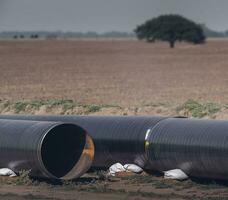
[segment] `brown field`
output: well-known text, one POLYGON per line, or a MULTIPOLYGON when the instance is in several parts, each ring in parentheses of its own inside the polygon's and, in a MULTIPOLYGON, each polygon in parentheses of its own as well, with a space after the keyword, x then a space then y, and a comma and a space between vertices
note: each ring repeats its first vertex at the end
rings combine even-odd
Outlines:
MULTIPOLYGON (((210 40, 204 45, 196 46, 183 43, 177 45, 175 49, 170 49, 167 43, 148 44, 132 40, 126 41, 97 40, 81 41, 54 40, 50 41, 41 40, 39 41, 0 41, 0 113, 64 114, 129 115, 180 115, 210 118, 228 119, 228 40, 210 40)), ((0 199, 95 199, 196 199, 228 199, 227 187, 228 183, 208 180, 190 180, 181 182, 166 180, 155 175, 134 176, 108 179, 104 176, 104 172, 94 172, 88 174, 76 181, 59 183, 31 180, 27 177, 9 178, 0 177, 0 199)))
POLYGON ((197 46, 185 44, 178 44, 174 50, 170 49, 166 43, 148 44, 142 42, 132 41, 0 41, 0 69, 1 73, 0 84, 0 98, 13 100, 24 99, 57 99, 71 99, 84 104, 112 104, 126 106, 130 106, 135 105, 139 106, 154 103, 181 103, 189 99, 194 99, 224 103, 228 103, 228 41, 222 40, 213 40, 204 45, 197 46))

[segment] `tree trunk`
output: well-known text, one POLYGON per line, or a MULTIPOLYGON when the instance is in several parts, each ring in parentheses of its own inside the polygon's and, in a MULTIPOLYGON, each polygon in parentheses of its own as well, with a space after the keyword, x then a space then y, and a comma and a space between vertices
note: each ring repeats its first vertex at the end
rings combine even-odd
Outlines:
POLYGON ((170 48, 174 48, 175 46, 175 41, 170 41, 170 48))

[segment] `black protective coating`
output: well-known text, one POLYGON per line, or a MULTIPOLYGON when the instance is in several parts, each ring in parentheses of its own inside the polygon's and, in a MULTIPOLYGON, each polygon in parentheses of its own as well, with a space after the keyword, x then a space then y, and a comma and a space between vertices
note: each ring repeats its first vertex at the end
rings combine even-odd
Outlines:
POLYGON ((149 168, 147 165, 147 159, 145 155, 145 137, 148 129, 151 129, 160 121, 168 117, 147 117, 133 116, 135 117, 127 116, 51 116, 43 115, 45 116, 29 115, 10 115, 6 116, 2 115, 0 118, 17 119, 29 120, 54 121, 68 122, 75 123, 80 126, 87 131, 92 138, 94 142, 95 150, 95 154, 94 158, 93 167, 108 167, 114 163, 119 162, 123 164, 132 163, 138 164, 140 166, 145 168, 149 168))
POLYGON ((23 170, 31 170, 30 175, 35 177, 56 178, 60 178, 69 172, 77 162, 84 147, 85 143, 85 139, 84 130, 73 124, 67 124, 54 122, 36 121, 14 120, 8 120, 0 119, 0 167, 5 168, 9 168, 17 173, 23 170))
POLYGON ((149 117, 122 117, 76 116, 20 116, 15 115, 11 116, 0 116, 0 118, 52 121, 72 122, 81 126, 90 133, 95 143, 95 160, 93 166, 98 167, 107 167, 116 162, 127 163, 135 163, 147 169, 162 171, 174 169, 181 169, 190 176, 220 179, 228 179, 228 121, 216 120, 206 120, 179 118, 149 117))
POLYGON ((180 119, 170 118, 160 122, 152 131, 148 139, 149 143, 147 147, 147 152, 150 163, 151 169, 162 171, 174 169, 181 169, 190 176, 211 178, 220 179, 228 179, 228 121, 212 120, 186 119, 180 119))

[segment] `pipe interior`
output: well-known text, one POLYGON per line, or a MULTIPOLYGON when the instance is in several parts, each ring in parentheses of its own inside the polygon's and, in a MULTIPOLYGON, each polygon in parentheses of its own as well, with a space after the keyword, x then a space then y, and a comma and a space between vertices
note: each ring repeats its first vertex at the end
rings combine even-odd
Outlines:
POLYGON ((86 140, 86 134, 84 130, 80 127, 75 125, 69 124, 63 124, 55 127, 48 132, 43 141, 41 148, 41 155, 43 163, 47 171, 53 175, 57 178, 60 178, 67 174, 76 165, 79 160, 85 146, 86 140))

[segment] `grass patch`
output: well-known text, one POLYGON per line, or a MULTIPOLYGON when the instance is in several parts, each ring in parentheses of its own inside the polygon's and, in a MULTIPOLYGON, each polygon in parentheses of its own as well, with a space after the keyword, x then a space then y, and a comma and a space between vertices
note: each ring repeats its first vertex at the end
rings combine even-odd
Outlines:
POLYGON ((24 102, 18 101, 20 102, 16 102, 13 107, 15 111, 15 113, 18 113, 22 111, 26 111, 25 110, 28 105, 28 102, 24 102))
POLYGON ((62 107, 64 112, 74 109, 76 107, 80 107, 84 109, 83 113, 86 114, 94 113, 98 112, 102 110, 102 108, 117 108, 121 109, 121 107, 117 105, 101 104, 91 104, 87 105, 83 104, 79 104, 73 100, 67 99, 50 99, 48 100, 37 99, 33 100, 23 100, 15 102, 10 102, 8 101, 4 102, 0 102, 1 104, 1 110, 5 109, 12 110, 17 114, 23 112, 28 112, 32 111, 30 109, 35 110, 33 109, 37 110, 41 108, 42 106, 46 106, 49 108, 62 107))
POLYGON ((28 102, 31 107, 38 108, 44 105, 46 105, 52 107, 58 106, 62 106, 66 109, 69 109, 75 107, 77 104, 72 100, 67 100, 69 99, 63 100, 65 99, 57 100, 53 99, 51 100, 33 100, 29 102, 28 102))
POLYGON ((100 105, 84 105, 86 106, 82 106, 87 110, 84 112, 88 113, 92 113, 99 112, 102 108, 102 106, 100 105))
POLYGON ((31 185, 33 182, 29 175, 31 171, 32 170, 23 170, 19 172, 19 175, 16 179, 16 185, 31 185))
POLYGON ((77 103, 72 100, 64 99, 59 99, 61 100, 55 99, 53 99, 49 100, 38 100, 24 101, 20 101, 13 103, 10 104, 8 101, 6 105, 3 106, 6 107, 12 105, 15 112, 16 113, 25 112, 27 107, 31 108, 38 109, 42 106, 47 106, 53 108, 51 107, 62 106, 64 110, 64 111, 72 109, 78 105, 77 103))
POLYGON ((201 103, 195 100, 190 99, 190 100, 187 101, 182 105, 176 108, 177 112, 183 114, 185 116, 189 117, 189 116, 201 118, 207 116, 213 117, 211 116, 221 110, 221 108, 218 104, 212 103, 201 103))
POLYGON ((85 110, 85 114, 94 113, 98 112, 102 110, 102 108, 121 108, 121 107, 117 105, 103 104, 99 105, 95 104, 90 104, 92 105, 83 105, 83 108, 87 109, 85 110))

